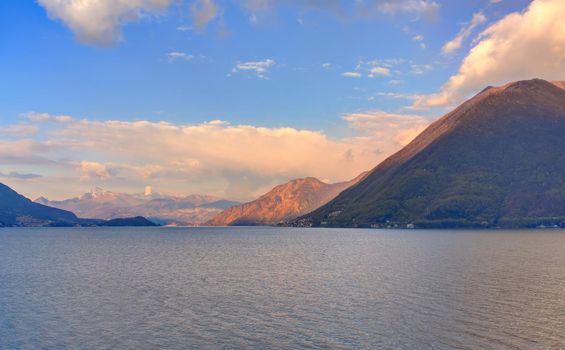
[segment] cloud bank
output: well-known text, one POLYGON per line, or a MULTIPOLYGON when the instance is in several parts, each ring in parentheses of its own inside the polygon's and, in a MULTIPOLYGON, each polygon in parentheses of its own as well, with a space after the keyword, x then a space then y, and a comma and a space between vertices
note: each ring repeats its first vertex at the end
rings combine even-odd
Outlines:
POLYGON ((45 177, 34 179, 38 190, 27 189, 42 196, 46 188, 53 189, 56 196, 76 195, 95 185, 127 191, 134 191, 150 185, 162 191, 183 194, 203 192, 238 199, 251 199, 275 185, 293 178, 310 176, 337 181, 349 179, 370 168, 402 146, 429 122, 426 118, 377 112, 368 113, 347 115, 343 117, 351 132, 347 137, 331 138, 323 132, 286 127, 270 128, 247 125, 233 125, 227 122, 216 120, 198 124, 180 125, 164 122, 137 121, 131 122, 113 120, 101 121, 74 118, 68 123, 59 124, 53 116, 34 123, 42 130, 36 140, 22 139, 0 141, 0 161, 6 169, 0 168, 1 172, 19 168, 41 173, 45 177))

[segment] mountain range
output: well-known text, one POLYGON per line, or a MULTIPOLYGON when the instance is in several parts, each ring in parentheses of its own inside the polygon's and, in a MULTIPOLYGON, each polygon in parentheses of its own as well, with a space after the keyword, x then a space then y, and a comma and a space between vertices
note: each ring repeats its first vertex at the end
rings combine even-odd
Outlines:
POLYGON ((328 184, 312 177, 297 179, 281 185, 277 186, 267 193, 255 200, 244 204, 234 206, 227 209, 217 215, 206 224, 217 226, 265 225, 274 225, 288 221, 310 212, 318 208, 337 196, 342 191, 361 180, 367 174, 363 173, 354 179, 350 181, 332 184, 328 184))
POLYGON ((5 227, 22 226, 26 227, 33 226, 41 227, 48 226, 155 226, 155 224, 142 217, 123 218, 110 220, 83 219, 79 218, 72 212, 51 207, 36 203, 18 193, 4 184, 0 183, 0 227, 5 227))
POLYGON ((312 177, 297 179, 276 187, 256 200, 243 204, 211 196, 195 195, 180 197, 163 195, 149 191, 138 194, 116 193, 97 188, 81 196, 61 201, 51 201, 42 197, 33 202, 0 183, 0 226, 118 225, 147 223, 142 216, 163 224, 199 225, 203 224, 220 226, 239 225, 268 225, 287 224, 292 226, 445 228, 478 227, 488 228, 509 227, 565 226, 565 83, 533 79, 487 88, 432 124, 410 143, 371 170, 347 182, 328 184, 312 177), (124 220, 120 217, 136 217, 124 220))
POLYGON ((499 87, 489 87, 431 125, 408 145, 377 166, 361 181, 343 192, 324 206, 296 220, 293 224, 299 226, 364 227, 531 227, 542 225, 565 226, 565 83, 534 79, 512 83, 499 87))
POLYGON ((112 192, 96 187, 89 192, 77 197, 60 201, 52 201, 43 197, 37 198, 35 202, 52 207, 71 211, 81 217, 101 219, 113 219, 123 217, 143 216, 155 222, 162 224, 191 225, 198 225, 208 221, 223 210, 239 203, 207 195, 192 195, 181 197, 160 194, 149 190, 144 193, 134 194, 112 192))

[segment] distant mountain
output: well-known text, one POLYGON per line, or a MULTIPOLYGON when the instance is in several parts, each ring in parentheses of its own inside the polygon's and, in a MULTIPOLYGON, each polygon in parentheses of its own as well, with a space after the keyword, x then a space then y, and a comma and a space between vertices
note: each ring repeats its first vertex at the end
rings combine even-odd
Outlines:
POLYGON ((364 180, 346 190, 327 204, 296 221, 296 225, 351 227, 407 227, 530 227, 540 225, 565 225, 565 83, 535 79, 513 83, 500 87, 489 87, 434 123, 407 146, 374 168, 364 180))
POLYGON ((29 199, 19 194, 6 185, 0 183, 0 227, 10 227, 14 226, 31 227, 60 226, 155 226, 155 224, 142 217, 128 218, 123 218, 109 221, 103 220, 98 220, 80 219, 72 212, 43 205, 43 204, 33 202, 29 199))
POLYGON ((130 194, 111 192, 98 187, 78 197, 60 201, 51 201, 43 197, 36 199, 37 203, 71 211, 82 217, 101 219, 111 219, 125 217, 143 216, 161 224, 197 225, 207 221, 226 208, 240 203, 222 199, 214 196, 202 195, 192 195, 181 197, 169 196, 151 192, 136 194, 130 194))
POLYGON ((362 174, 351 181, 333 184, 328 184, 311 177, 294 180, 276 187, 256 200, 251 202, 231 207, 222 212, 207 223, 210 225, 217 226, 248 225, 271 225, 290 220, 309 212, 317 208, 331 200, 342 191, 360 180, 366 174, 362 174))

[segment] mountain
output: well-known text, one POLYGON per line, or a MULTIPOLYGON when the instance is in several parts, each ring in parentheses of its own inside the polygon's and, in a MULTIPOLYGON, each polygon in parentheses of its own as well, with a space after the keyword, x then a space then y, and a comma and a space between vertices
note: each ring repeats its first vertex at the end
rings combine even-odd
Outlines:
POLYGON ((129 218, 119 218, 108 220, 103 222, 98 226, 108 226, 112 227, 119 226, 138 227, 159 226, 152 222, 141 216, 129 218))
POLYGON ((202 195, 191 195, 183 197, 167 196, 147 190, 143 193, 135 194, 116 193, 97 187, 79 197, 58 201, 51 201, 43 197, 36 199, 37 203, 71 211, 82 217, 108 220, 123 217, 143 216, 161 224, 174 224, 187 225, 200 224, 209 220, 217 214, 228 207, 240 203, 222 199, 214 196, 202 195))
POLYGON ((122 218, 108 221, 102 220, 80 219, 72 212, 43 205, 39 203, 33 202, 29 199, 19 194, 9 187, 0 182, 0 227, 10 227, 14 226, 33 227, 56 226, 156 226, 156 224, 142 217, 126 218, 122 218))
POLYGON ((293 223, 300 226, 367 227, 530 227, 541 225, 565 225, 565 83, 535 79, 511 83, 501 87, 489 87, 434 123, 408 145, 373 169, 364 180, 346 190, 324 206, 293 223))
POLYGON ((206 224, 215 226, 254 225, 271 225, 294 219, 319 207, 332 199, 345 189, 360 180, 366 174, 362 174, 351 181, 333 184, 328 184, 311 177, 294 180, 276 187, 256 200, 229 208, 219 214, 206 224))
POLYGON ((31 201, 0 182, 0 227, 5 226, 67 226, 76 224, 79 219, 71 212, 42 205, 31 201))

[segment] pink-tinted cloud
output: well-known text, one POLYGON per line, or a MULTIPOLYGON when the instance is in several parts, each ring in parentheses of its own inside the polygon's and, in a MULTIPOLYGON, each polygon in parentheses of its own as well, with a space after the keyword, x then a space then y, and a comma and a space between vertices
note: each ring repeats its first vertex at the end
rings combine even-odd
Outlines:
POLYGON ((565 2, 561 0, 534 0, 523 13, 512 13, 487 28, 476 39, 476 44, 470 51, 463 61, 458 72, 447 81, 438 93, 420 97, 414 102, 413 108, 447 107, 455 105, 489 85, 502 85, 510 81, 537 78, 541 78, 549 80, 565 80, 565 27, 562 22, 565 17, 565 2))
MULTIPOLYGON (((345 138, 331 138, 323 132, 286 127, 268 128, 249 125, 235 125, 217 120, 200 124, 180 125, 164 122, 137 121, 133 122, 111 120, 105 121, 81 120, 74 118, 72 122, 60 124, 53 130, 44 120, 53 120, 50 115, 35 124, 46 128, 41 131, 41 140, 17 140, 0 142, 10 154, 0 153, 0 159, 11 154, 19 154, 21 158, 12 160, 13 164, 47 173, 42 180, 52 188, 56 178, 63 179, 67 189, 87 188, 98 185, 125 191, 142 188, 148 184, 167 192, 184 194, 201 192, 239 199, 248 199, 279 183, 293 178, 310 176, 337 181, 349 179, 370 168, 403 145, 429 122, 426 118, 377 112, 343 116, 353 134, 345 138)), ((58 185, 54 187, 62 190, 65 186, 58 185)))

